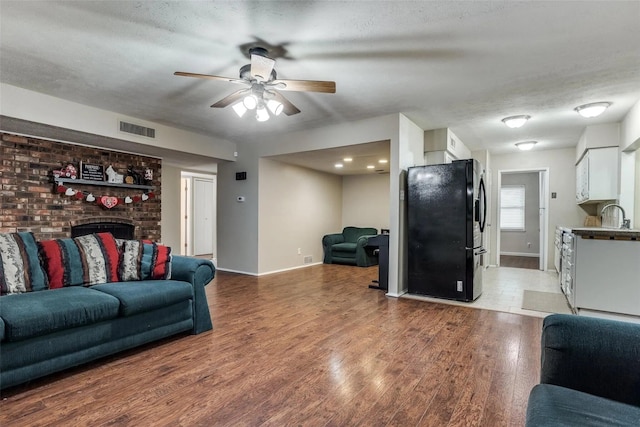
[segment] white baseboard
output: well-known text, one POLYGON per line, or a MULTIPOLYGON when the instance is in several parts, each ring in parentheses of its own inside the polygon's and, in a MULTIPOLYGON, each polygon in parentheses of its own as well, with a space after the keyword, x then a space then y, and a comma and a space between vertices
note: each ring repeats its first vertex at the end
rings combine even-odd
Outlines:
POLYGON ((227 272, 247 275, 259 277, 261 276, 273 274, 283 272, 299 269, 322 264, 322 262, 312 263, 288 268, 270 271, 261 273, 257 273, 241 271, 231 269, 227 269, 222 267, 218 267, 217 270, 227 272))
POLYGON ((511 252, 500 252, 500 255, 514 256, 529 257, 538 257, 540 256, 539 253, 529 253, 511 252))

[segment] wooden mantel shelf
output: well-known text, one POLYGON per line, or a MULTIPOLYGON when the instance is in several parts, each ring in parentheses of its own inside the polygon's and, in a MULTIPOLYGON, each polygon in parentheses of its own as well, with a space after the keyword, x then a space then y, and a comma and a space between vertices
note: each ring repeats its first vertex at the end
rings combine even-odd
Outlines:
POLYGON ((122 183, 112 183, 105 181, 99 181, 78 179, 66 178, 57 178, 53 178, 54 183, 59 184, 72 184, 87 185, 107 187, 114 187, 134 189, 148 190, 150 191, 154 189, 154 186, 146 185, 141 185, 122 183))

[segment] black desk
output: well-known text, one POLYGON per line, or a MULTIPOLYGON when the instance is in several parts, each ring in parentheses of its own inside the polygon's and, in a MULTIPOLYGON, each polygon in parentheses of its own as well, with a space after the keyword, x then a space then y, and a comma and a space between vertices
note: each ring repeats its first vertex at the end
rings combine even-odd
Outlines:
POLYGON ((378 262, 379 268, 379 277, 378 281, 373 281, 378 285, 369 285, 369 288, 387 291, 388 289, 388 277, 389 255, 389 234, 382 234, 368 239, 367 247, 377 247, 379 251, 378 254, 379 258, 378 262))

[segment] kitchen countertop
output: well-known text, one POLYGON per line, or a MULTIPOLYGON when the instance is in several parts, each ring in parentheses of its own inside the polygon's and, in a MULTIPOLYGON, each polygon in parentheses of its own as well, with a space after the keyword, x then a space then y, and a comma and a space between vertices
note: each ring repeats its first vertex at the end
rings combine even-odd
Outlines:
POLYGON ((574 234, 583 238, 592 239, 629 240, 640 241, 640 229, 619 229, 599 227, 572 227, 571 230, 574 234))

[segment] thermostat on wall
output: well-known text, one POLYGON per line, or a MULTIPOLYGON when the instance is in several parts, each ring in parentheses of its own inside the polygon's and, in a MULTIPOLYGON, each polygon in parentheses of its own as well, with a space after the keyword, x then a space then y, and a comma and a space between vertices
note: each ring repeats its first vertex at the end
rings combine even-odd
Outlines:
POLYGON ((247 178, 247 172, 236 172, 236 180, 246 180, 247 178))

